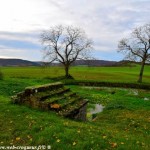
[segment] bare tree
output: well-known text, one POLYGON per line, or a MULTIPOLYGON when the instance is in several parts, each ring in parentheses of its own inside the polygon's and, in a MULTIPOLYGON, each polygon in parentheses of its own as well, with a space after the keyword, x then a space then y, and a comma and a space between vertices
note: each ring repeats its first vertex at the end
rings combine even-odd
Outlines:
POLYGON ((141 83, 142 81, 143 74, 144 70, 144 67, 146 62, 150 62, 150 24, 146 24, 144 25, 134 29, 129 38, 125 38, 120 41, 118 45, 118 52, 123 52, 125 55, 127 59, 133 60, 137 60, 141 62, 141 67, 138 82, 141 83))
POLYGON ((44 31, 41 35, 41 39, 44 46, 44 58, 51 62, 51 63, 56 61, 60 63, 64 66, 65 70, 65 75, 67 79, 69 76, 69 68, 70 66, 75 60, 80 59, 87 59, 89 56, 90 50, 92 47, 92 41, 89 39, 87 37, 85 33, 82 29, 76 27, 70 26, 64 26, 58 25, 60 26, 51 27, 50 30, 44 31))

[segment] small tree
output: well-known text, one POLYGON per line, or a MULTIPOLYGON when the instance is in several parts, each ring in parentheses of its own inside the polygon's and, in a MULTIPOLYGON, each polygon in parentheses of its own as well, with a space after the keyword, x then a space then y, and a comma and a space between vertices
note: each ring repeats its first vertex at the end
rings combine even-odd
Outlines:
POLYGON ((150 24, 146 24, 144 25, 134 29, 129 38, 125 38, 120 41, 118 45, 118 52, 123 52, 125 55, 127 59, 133 60, 137 60, 141 62, 141 67, 138 82, 141 83, 142 81, 143 74, 144 70, 144 67, 146 62, 150 62, 150 24))
POLYGON ((44 46, 44 58, 48 60, 51 63, 56 61, 60 63, 64 66, 65 70, 65 77, 68 78, 69 78, 69 68, 70 66, 75 60, 80 59, 86 59, 89 57, 89 53, 92 45, 92 41, 89 39, 87 37, 85 33, 82 29, 71 26, 65 26, 65 27, 60 25, 60 26, 51 27, 50 30, 46 31, 44 31, 41 35, 41 39, 44 46))

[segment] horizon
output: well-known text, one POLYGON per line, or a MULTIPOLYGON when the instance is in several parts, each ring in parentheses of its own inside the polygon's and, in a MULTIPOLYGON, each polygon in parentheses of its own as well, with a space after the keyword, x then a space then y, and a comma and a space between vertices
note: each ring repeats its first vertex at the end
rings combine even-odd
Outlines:
MULTIPOLYGON (((37 60, 37 61, 25 59, 17 58, 10 58, 12 57, 8 58, 1 58, 0 56, 0 61, 2 59, 6 59, 4 60, 9 59, 11 59, 18 60, 16 59, 21 60, 34 62, 43 62, 45 61, 37 60)), ((97 59, 87 59, 90 60, 94 60, 107 61, 114 61, 116 60, 111 60, 97 59)), ((120 61, 124 61, 122 60, 124 59, 120 60, 120 61)), ((76 62, 78 60, 77 58, 76 62)), ((117 60, 116 62, 118 62, 117 60)), ((54 61, 53 63, 55 63, 54 61)), ((85 60, 86 60, 86 59, 85 58, 85 60)), ((125 59, 125 61, 126 61, 126 60, 125 59)))
POLYGON ((94 41, 94 49, 92 53, 93 57, 100 60, 119 61, 123 60, 124 56, 117 52, 118 41, 125 37, 127 37, 134 28, 144 24, 150 22, 149 16, 150 12, 150 0, 115 0, 117 1, 109 0, 105 1, 99 0, 92 1, 88 0, 78 0, 74 1, 68 0, 61 1, 47 0, 13 0, 11 1, 7 0, 3 1, 1 0, 0 11, 1 22, 0 27, 0 58, 12 58, 36 61, 42 61, 42 45, 40 41, 40 36, 41 32, 48 29, 52 26, 59 25, 59 24, 66 25, 72 25, 77 27, 81 27, 86 33, 88 37, 94 41))

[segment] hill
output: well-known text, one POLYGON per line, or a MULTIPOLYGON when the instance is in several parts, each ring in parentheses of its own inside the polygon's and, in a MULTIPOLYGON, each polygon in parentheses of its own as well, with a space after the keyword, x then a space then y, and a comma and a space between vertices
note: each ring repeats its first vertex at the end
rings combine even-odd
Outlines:
POLYGON ((0 66, 39 66, 39 64, 38 63, 26 60, 18 59, 6 59, 0 58, 0 66))
MULTIPOLYGON (((105 66, 109 67, 113 66, 113 67, 117 66, 115 67, 126 66, 130 66, 134 67, 136 64, 140 64, 138 62, 128 61, 129 60, 116 61, 100 60, 76 60, 73 64, 72 62, 72 66, 83 66, 98 67, 102 66, 106 67, 105 66)), ((51 63, 51 64, 40 61, 33 61, 18 59, 8 59, 0 58, 0 66, 40 66, 44 65, 53 66, 59 66, 63 65, 59 63, 51 63)))
POLYGON ((76 66, 82 66, 80 65, 87 66, 112 66, 116 64, 117 62, 118 61, 114 61, 102 60, 77 60, 71 65, 76 66))

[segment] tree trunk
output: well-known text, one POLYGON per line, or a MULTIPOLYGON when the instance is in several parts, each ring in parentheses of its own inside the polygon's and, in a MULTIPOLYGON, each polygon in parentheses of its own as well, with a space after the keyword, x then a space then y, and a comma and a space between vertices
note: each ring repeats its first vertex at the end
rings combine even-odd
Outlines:
POLYGON ((65 65, 64 68, 65 66, 65 77, 68 78, 69 76, 69 65, 65 65))
POLYGON ((145 60, 143 60, 141 66, 141 68, 138 81, 140 83, 142 83, 143 71, 144 73, 145 60))

